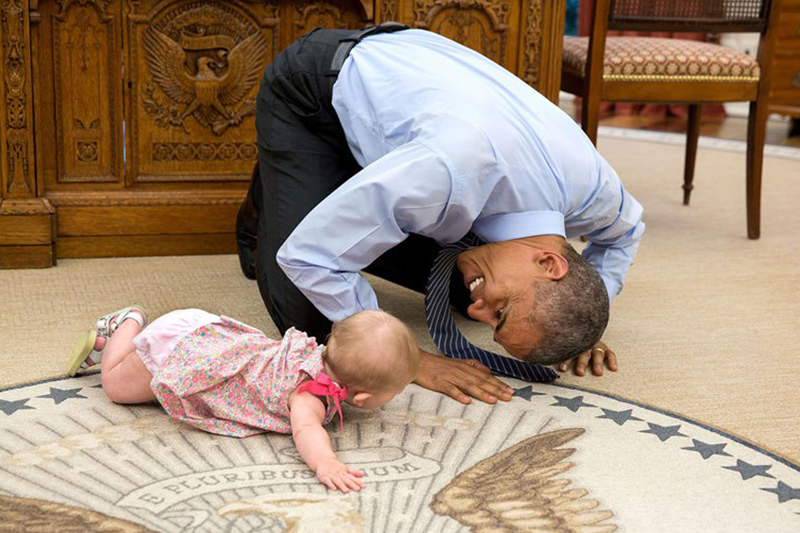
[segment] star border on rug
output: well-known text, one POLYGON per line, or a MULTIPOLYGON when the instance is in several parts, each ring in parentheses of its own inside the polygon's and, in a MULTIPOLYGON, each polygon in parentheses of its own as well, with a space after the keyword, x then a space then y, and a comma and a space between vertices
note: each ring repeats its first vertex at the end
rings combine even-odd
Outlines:
POLYGON ((761 488, 762 491, 774 493, 778 496, 778 500, 781 504, 791 500, 800 500, 800 488, 794 488, 779 480, 777 486, 774 488, 761 488))
POLYGON ((604 408, 600 408, 604 414, 595 418, 602 419, 609 419, 614 421, 618 426, 622 426, 627 422, 632 420, 635 421, 643 421, 642 419, 632 415, 634 409, 629 409, 621 411, 616 411, 604 408))
POLYGON ((579 411, 578 410, 583 407, 598 407, 594 405, 583 402, 584 396, 582 395, 571 398, 567 398, 559 396, 553 395, 553 398, 558 402, 550 406, 563 407, 568 409, 574 413, 579 411))
POLYGON ((37 398, 50 398, 58 405, 69 399, 89 399, 79 393, 83 390, 83 388, 67 389, 59 389, 55 387, 49 387, 50 391, 49 394, 37 396, 37 398))
POLYGON ((548 394, 533 391, 533 386, 529 386, 517 389, 513 389, 516 391, 512 395, 512 397, 519 397, 530 401, 533 396, 545 396, 548 394))
POLYGON ((723 450, 729 443, 711 444, 692 438, 693 446, 681 448, 683 449, 697 452, 706 460, 715 455, 733 457, 728 453, 723 450))
POLYGON ((761 476, 775 479, 771 474, 766 473, 773 465, 754 465, 737 458, 737 464, 734 466, 723 466, 722 468, 734 471, 739 473, 744 481, 757 476, 761 476))
POLYGON ((35 407, 26 405, 26 403, 32 398, 19 399, 21 400, 9 401, 0 399, 0 411, 3 411, 8 417, 20 410, 35 410, 35 407))
POLYGON ((680 432, 681 426, 683 425, 667 426, 663 426, 648 422, 649 429, 640 431, 640 433, 648 433, 656 435, 662 443, 673 437, 680 437, 689 438, 688 436, 680 432))

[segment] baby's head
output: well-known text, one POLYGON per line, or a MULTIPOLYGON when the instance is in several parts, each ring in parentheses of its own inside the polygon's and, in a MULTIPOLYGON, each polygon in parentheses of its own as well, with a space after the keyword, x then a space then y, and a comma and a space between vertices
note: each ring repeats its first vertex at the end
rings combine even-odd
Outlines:
POLYGON ((332 378, 348 388, 348 403, 367 409, 379 408, 404 389, 415 377, 419 366, 420 354, 413 335, 401 321, 386 312, 375 310, 366 310, 355 314, 334 325, 323 356, 325 365, 332 378))

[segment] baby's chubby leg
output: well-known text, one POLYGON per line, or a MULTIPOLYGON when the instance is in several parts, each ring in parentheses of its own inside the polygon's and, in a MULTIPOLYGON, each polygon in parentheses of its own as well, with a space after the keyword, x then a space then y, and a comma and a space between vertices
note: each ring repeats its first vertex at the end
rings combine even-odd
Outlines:
POLYGON ((145 403, 156 399, 150 387, 152 375, 147 369, 135 350, 133 339, 142 329, 140 325, 133 320, 125 320, 118 328, 110 338, 104 352, 101 365, 101 374, 103 389, 110 400, 116 403, 127 404, 145 403))

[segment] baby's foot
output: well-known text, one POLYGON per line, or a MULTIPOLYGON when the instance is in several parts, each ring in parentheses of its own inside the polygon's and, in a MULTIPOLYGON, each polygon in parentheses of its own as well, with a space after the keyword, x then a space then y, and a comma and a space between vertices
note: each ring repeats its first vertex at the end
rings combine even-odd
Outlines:
POLYGON ((106 338, 98 336, 96 331, 92 330, 86 332, 81 336, 72 349, 69 360, 67 371, 67 376, 74 376, 76 373, 86 371, 91 367, 101 362, 103 350, 106 344, 106 338))
POLYGON ((110 337, 125 320, 131 319, 135 321, 142 327, 146 326, 147 319, 143 310, 139 307, 133 306, 105 315, 96 321, 96 328, 98 336, 110 337))
POLYGON ((76 373, 83 373, 93 366, 97 365, 101 363, 104 349, 107 342, 107 337, 97 336, 93 346, 93 350, 87 356, 78 368, 76 373))
POLYGON ((103 354, 106 344, 111 336, 124 321, 129 319, 134 320, 143 328, 147 321, 144 311, 138 307, 129 307, 103 316, 96 322, 94 330, 84 333, 73 348, 70 356, 67 374, 73 377, 76 373, 86 371, 91 367, 101 363, 103 354))

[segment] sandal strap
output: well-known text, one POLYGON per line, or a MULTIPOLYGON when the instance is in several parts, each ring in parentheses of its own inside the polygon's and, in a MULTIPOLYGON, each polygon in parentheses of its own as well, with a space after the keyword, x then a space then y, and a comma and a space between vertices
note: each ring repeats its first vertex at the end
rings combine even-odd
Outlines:
POLYGON ((81 364, 79 368, 87 368, 95 365, 100 363, 105 349, 105 345, 103 349, 99 350, 92 349, 89 355, 88 354, 81 364))
POLYGON ((133 319, 143 328, 147 322, 146 315, 142 309, 138 307, 128 307, 103 316, 96 322, 96 328, 98 336, 110 337, 126 319, 133 319))

